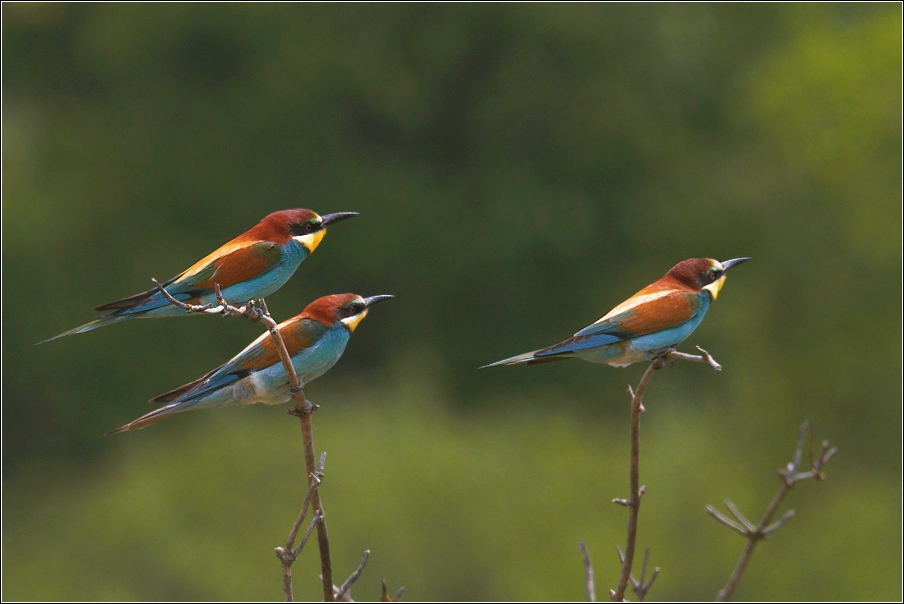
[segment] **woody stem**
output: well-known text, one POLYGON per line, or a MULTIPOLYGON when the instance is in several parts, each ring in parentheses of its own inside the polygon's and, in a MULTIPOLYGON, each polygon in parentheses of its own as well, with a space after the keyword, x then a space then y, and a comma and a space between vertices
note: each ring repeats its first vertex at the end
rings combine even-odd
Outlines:
MULTIPOLYGON (((315 407, 307 401, 291 360, 276 323, 269 315, 265 301, 261 298, 260 303, 264 313, 262 320, 268 328, 289 379, 290 389, 297 403, 293 414, 298 415, 301 426, 309 490, 313 485, 317 469, 315 461, 312 431, 312 414, 315 407)), ((314 489, 311 498, 312 509, 320 516, 317 524, 318 542, 320 552, 322 581, 324 593, 324 601, 330 602, 334 601, 334 596, 329 544, 325 516, 318 489, 314 489)))
POLYGON ((662 367, 664 363, 663 358, 656 358, 649 366, 643 375, 635 392, 628 388, 631 399, 631 418, 630 433, 631 448, 630 461, 630 498, 626 502, 629 512, 627 537, 621 573, 617 587, 611 595, 613 601, 623 601, 625 592, 631 577, 631 572, 635 551, 638 519, 640 502, 643 490, 639 483, 639 431, 640 415, 643 409, 642 398, 645 390, 654 372, 662 367))

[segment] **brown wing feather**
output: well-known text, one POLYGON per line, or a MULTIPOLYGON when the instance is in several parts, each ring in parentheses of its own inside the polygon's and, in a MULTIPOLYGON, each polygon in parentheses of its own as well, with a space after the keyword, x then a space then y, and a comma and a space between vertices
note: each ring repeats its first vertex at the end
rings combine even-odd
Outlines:
POLYGON ((266 271, 279 261, 281 254, 281 249, 278 244, 268 241, 262 241, 235 250, 214 261, 215 271, 206 279, 192 285, 196 288, 214 288, 214 281, 224 288, 239 283, 266 271))
POLYGON ((672 327, 689 319, 697 308, 697 295, 682 291, 677 291, 666 296, 645 303, 626 312, 621 316, 615 316, 609 319, 619 330, 631 333, 637 336, 649 334, 672 327))

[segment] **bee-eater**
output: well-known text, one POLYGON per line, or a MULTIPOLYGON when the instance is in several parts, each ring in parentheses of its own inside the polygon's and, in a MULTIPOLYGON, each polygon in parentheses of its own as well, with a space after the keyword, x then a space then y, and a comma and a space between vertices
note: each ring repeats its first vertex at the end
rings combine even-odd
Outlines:
POLYGON ((486 366, 539 363, 574 358, 621 367, 637 362, 650 360, 665 350, 676 346, 683 341, 697 328, 725 282, 725 272, 751 258, 744 257, 721 262, 706 258, 694 258, 683 261, 673 267, 660 279, 647 286, 616 307, 596 322, 575 333, 572 337, 549 347, 515 356, 486 366))
MULTIPOLYGON (((292 398, 288 378, 272 338, 268 330, 227 363, 194 381, 150 400, 151 403, 167 403, 161 407, 107 434, 140 429, 170 416, 190 410, 224 406, 241 406, 260 402, 271 405, 288 402, 292 398)), ((302 313, 280 324, 278 328, 302 387, 331 369, 342 355, 351 334, 375 303, 394 297, 390 295, 381 295, 365 298, 349 293, 322 297, 309 304, 302 313)))
MULTIPOLYGON (((218 283, 227 302, 241 304, 250 300, 270 295, 284 285, 302 263, 317 247, 324 236, 328 225, 358 215, 356 212, 341 212, 320 216, 309 209, 294 209, 275 212, 265 217, 254 227, 228 242, 181 273, 161 285, 177 300, 194 305, 203 305, 216 302, 214 285, 218 283)), ((59 338, 92 330, 114 323, 137 318, 151 318, 187 315, 185 311, 173 305, 156 288, 97 307, 96 311, 106 312, 93 321, 38 343, 40 344, 59 338)))

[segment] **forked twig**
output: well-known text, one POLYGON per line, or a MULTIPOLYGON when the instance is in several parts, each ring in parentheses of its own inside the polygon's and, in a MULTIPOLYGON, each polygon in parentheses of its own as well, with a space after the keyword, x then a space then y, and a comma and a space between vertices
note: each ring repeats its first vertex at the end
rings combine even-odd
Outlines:
MULTIPOLYGON (((645 410, 642 403, 642 397, 654 372, 667 365, 671 366, 678 360, 704 363, 720 371, 721 367, 708 352, 698 346, 701 355, 692 355, 680 353, 673 349, 667 349, 654 358, 643 375, 635 391, 629 385, 628 394, 631 406, 630 432, 631 436, 630 471, 630 497, 626 499, 613 499, 613 503, 627 507, 629 512, 628 525, 625 552, 620 554, 622 568, 617 588, 609 591, 613 601, 623 601, 628 584, 632 581, 631 571, 635 552, 638 517, 641 498, 645 491, 645 487, 639 484, 639 430, 640 414, 645 410)), ((649 585, 641 591, 645 595, 658 573, 657 568, 649 585)), ((645 585, 642 580, 639 585, 645 585)))
POLYGON ((762 520, 755 526, 743 516, 730 500, 725 501, 726 506, 734 517, 735 522, 719 512, 711 505, 706 505, 706 511, 715 519, 745 537, 747 541, 737 564, 725 587, 717 595, 717 601, 725 601, 730 598, 744 572, 757 544, 766 538, 793 517, 795 510, 788 510, 777 521, 770 523, 783 499, 796 483, 809 479, 824 480, 824 468, 837 451, 837 447, 830 447, 828 441, 823 441, 818 455, 814 457, 814 439, 812 433, 812 421, 806 420, 800 428, 796 446, 792 459, 784 469, 777 471, 783 483, 781 488, 770 504, 762 520), (804 472, 799 471, 804 443, 808 432, 811 432, 809 453, 811 469, 804 472))
MULTIPOLYGON (((310 498, 310 502, 316 513, 316 522, 311 523, 317 527, 324 597, 324 601, 334 601, 334 595, 329 543, 325 515, 316 485, 319 481, 314 458, 313 437, 311 427, 311 414, 317 407, 306 400, 303 391, 303 387, 298 378, 277 324, 270 315, 265 301, 262 297, 257 308, 252 300, 239 307, 232 306, 223 298, 219 284, 215 284, 217 304, 190 305, 175 299, 156 279, 152 279, 158 289, 170 303, 190 313, 221 314, 226 317, 239 316, 246 318, 252 322, 262 322, 267 327, 287 375, 291 392, 295 398, 296 406, 290 413, 299 417, 301 425, 310 498)), ((291 572, 286 577, 286 567, 284 564, 283 571, 286 601, 292 601, 291 572)), ((296 536, 298 531, 293 526, 296 536)))
POLYGON ((284 590, 286 601, 293 601, 291 574, 291 567, 303 549, 314 528, 319 522, 321 518, 321 510, 316 510, 312 521, 302 540, 297 548, 293 549, 294 542, 307 514, 314 491, 319 487, 322 481, 327 452, 322 452, 319 465, 314 475, 304 500, 298 517, 290 532, 284 547, 275 547, 276 556, 282 561, 284 590))
MULTIPOLYGON (((655 567, 649 582, 645 582, 650 550, 648 545, 645 550, 644 558, 641 570, 641 576, 639 580, 632 575, 630 577, 633 591, 638 595, 638 600, 643 601, 658 575, 661 569, 659 567, 655 567)), ((621 563, 624 564, 625 558, 620 546, 616 545, 617 554, 621 563)))

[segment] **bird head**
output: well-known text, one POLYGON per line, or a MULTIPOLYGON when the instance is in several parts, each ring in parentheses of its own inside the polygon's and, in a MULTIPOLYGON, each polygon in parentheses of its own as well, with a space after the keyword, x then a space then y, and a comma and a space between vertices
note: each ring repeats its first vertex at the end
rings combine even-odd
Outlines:
POLYGON ((276 212, 264 218, 260 223, 275 233, 273 239, 285 242, 293 239, 302 245, 309 254, 316 249, 326 232, 326 227, 330 224, 359 215, 355 212, 339 212, 321 216, 309 209, 294 209, 276 212))
POLYGON ((725 281, 725 273, 732 268, 752 258, 742 257, 721 262, 707 258, 695 258, 682 261, 669 270, 666 276, 671 277, 697 291, 708 291, 713 299, 717 298, 719 292, 725 281))
POLYGON ((308 305, 301 316, 314 319, 329 327, 339 321, 352 332, 368 313, 371 306, 380 302, 395 297, 391 295, 379 295, 366 298, 350 293, 325 296, 308 305))

